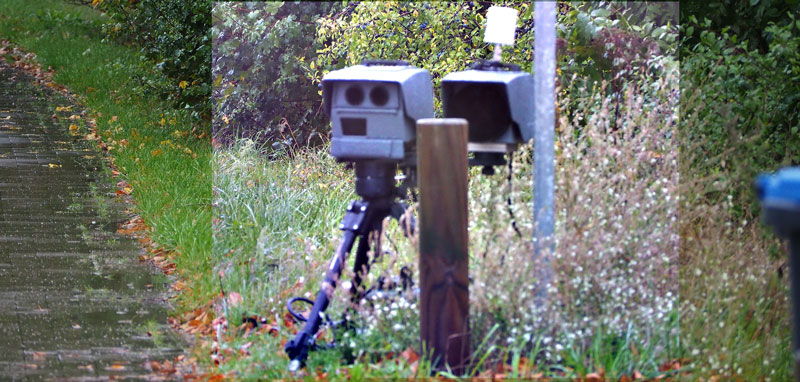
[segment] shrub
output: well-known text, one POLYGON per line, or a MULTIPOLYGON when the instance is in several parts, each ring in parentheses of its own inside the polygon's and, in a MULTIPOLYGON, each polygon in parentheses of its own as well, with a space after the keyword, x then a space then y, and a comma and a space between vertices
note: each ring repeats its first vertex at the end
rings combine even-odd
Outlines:
POLYGON ((256 138, 260 141, 274 144, 274 148, 281 150, 298 145, 316 144, 324 140, 326 119, 320 108, 321 100, 319 91, 305 75, 305 70, 313 66, 313 60, 320 45, 314 40, 317 17, 338 8, 332 3, 268 2, 264 3, 216 3, 214 7, 213 41, 214 111, 213 131, 216 140, 223 143, 232 143, 235 138, 256 138))
POLYGON ((136 1, 122 0, 95 0, 91 3, 108 14, 112 20, 105 26, 109 36, 123 39, 137 43, 147 61, 143 61, 139 70, 162 73, 169 79, 153 81, 152 76, 136 76, 141 82, 144 90, 176 102, 177 107, 193 110, 196 117, 210 118, 210 97, 211 93, 210 72, 211 47, 210 28, 211 0, 140 0, 136 1))
MULTIPOLYGON (((766 54, 752 48, 725 29, 719 35, 711 30, 711 22, 691 19, 685 30, 686 39, 699 38, 699 43, 684 48, 681 63, 683 88, 696 90, 687 94, 687 105, 700 108, 692 115, 697 121, 684 131, 684 142, 703 142, 697 149, 706 152, 707 156, 697 157, 691 165, 701 174, 727 173, 731 176, 724 181, 734 198, 734 209, 738 218, 758 213, 749 206, 755 205, 755 196, 752 190, 752 181, 758 172, 774 170, 778 166, 800 163, 800 69, 800 23, 796 22, 783 26, 771 25, 766 29, 773 37, 766 54), (718 161, 707 160, 714 157, 722 159, 718 161)), ((687 116, 695 110, 686 110, 687 116)))
MULTIPOLYGON (((365 59, 398 59, 431 71, 435 90, 444 74, 468 68, 476 60, 492 58, 492 47, 483 41, 484 17, 490 2, 352 2, 347 4, 287 3, 218 3, 214 9, 214 61, 213 65, 215 112, 219 117, 214 123, 215 136, 219 141, 230 143, 233 137, 256 137, 280 149, 293 145, 323 142, 327 136, 329 123, 322 113, 319 86, 324 73, 360 63, 365 59)), ((640 69, 650 48, 656 48, 664 55, 671 55, 676 47, 676 28, 665 20, 663 25, 650 22, 647 9, 669 9, 657 4, 640 7, 613 6, 579 3, 559 5, 561 26, 559 33, 561 80, 581 79, 574 86, 614 78, 640 69), (614 49, 614 55, 603 55, 610 47, 614 49), (635 25, 634 20, 644 25, 635 25)), ((504 49, 503 60, 518 64, 526 71, 532 70, 533 8, 529 3, 503 2, 519 11, 515 47, 504 49)), ((435 93, 435 110, 440 108, 438 89, 435 93)), ((617 89, 609 86, 608 93, 617 89)), ((572 84, 563 84, 567 90, 572 84)))

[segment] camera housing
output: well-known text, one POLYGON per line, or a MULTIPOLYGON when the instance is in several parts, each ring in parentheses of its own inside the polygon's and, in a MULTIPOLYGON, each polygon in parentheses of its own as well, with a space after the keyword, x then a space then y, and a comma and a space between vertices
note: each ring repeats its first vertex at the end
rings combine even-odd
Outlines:
POLYGON ((465 118, 469 123, 469 151, 476 153, 471 165, 497 165, 505 163, 503 158, 504 154, 513 151, 519 143, 527 142, 534 137, 534 80, 532 75, 522 71, 515 65, 489 61, 476 63, 472 69, 448 74, 442 80, 442 99, 445 118, 465 118))
POLYGON ((324 108, 332 123, 331 155, 342 161, 385 160, 406 164, 414 163, 414 145, 416 137, 416 119, 433 118, 433 93, 431 77, 427 70, 413 67, 402 61, 366 61, 361 64, 330 72, 322 79, 323 102, 324 108))

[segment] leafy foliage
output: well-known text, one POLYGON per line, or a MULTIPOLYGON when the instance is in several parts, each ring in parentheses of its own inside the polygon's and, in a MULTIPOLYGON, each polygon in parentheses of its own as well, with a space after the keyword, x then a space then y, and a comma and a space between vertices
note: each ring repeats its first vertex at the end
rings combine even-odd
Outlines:
MULTIPOLYGON (((259 134, 259 140, 280 148, 323 141, 328 131, 328 122, 321 113, 318 86, 325 73, 370 59, 388 59, 403 60, 430 71, 437 90, 441 78, 448 73, 466 69, 475 61, 491 58, 493 47, 483 41, 484 16, 492 2, 365 2, 331 5, 286 3, 218 3, 214 15, 214 62, 213 66, 215 110, 219 118, 213 122, 216 139, 228 143, 235 136, 253 137, 259 134)), ((559 5, 559 42, 561 77, 567 87, 616 78, 620 81, 643 68, 659 69, 648 64, 655 50, 662 56, 674 55, 677 48, 677 29, 669 15, 674 9, 659 3, 636 5, 574 2, 559 5)), ((533 58, 533 6, 528 3, 507 2, 495 4, 513 7, 519 11, 515 46, 504 50, 503 61, 519 64, 525 72, 531 70, 533 58)), ((435 107, 439 110, 440 102, 436 93, 435 107)))
MULTIPOLYGON (((504 49, 503 60, 517 64, 525 71, 531 71, 533 60, 533 7, 530 3, 509 2, 494 4, 485 2, 443 3, 411 3, 375 2, 357 4, 351 13, 346 12, 321 19, 317 39, 325 44, 317 59, 317 69, 308 72, 318 82, 325 71, 359 63, 364 59, 399 59, 429 70, 433 76, 434 88, 438 89, 440 79, 448 73, 465 69, 478 60, 491 58, 493 47, 483 41, 484 17, 489 5, 503 5, 519 10, 515 46, 504 49)), ((605 3, 577 3, 559 4, 559 47, 561 79, 581 78, 579 85, 631 75, 643 66, 654 52, 669 55, 676 51, 677 30, 674 24, 657 25, 650 20, 641 27, 629 21, 634 8, 622 5, 611 7, 605 3)), ((440 105, 437 97, 436 108, 440 105)))
MULTIPOLYGON (((739 41, 747 44, 750 49, 755 49, 764 54, 769 49, 774 33, 766 28, 773 24, 783 26, 794 22, 788 15, 800 16, 800 1, 796 0, 735 0, 723 2, 689 1, 682 3, 680 9, 681 19, 688 20, 692 17, 700 20, 708 19, 712 22, 704 27, 709 31, 719 35, 724 28, 739 41)), ((691 47, 700 42, 700 35, 687 36, 686 44, 691 47)))
POLYGON ((767 51, 763 53, 740 40, 726 28, 716 34, 709 19, 701 22, 691 18, 685 29, 685 41, 700 40, 697 44, 686 46, 681 60, 683 89, 695 89, 684 95, 687 104, 698 105, 697 109, 687 110, 685 137, 684 142, 703 142, 698 149, 708 154, 693 164, 704 173, 715 173, 727 167, 734 169, 732 177, 726 181, 737 200, 739 215, 755 202, 751 184, 756 173, 772 170, 781 165, 797 164, 800 157, 800 46, 800 22, 790 17, 793 22, 785 25, 772 24, 765 30, 773 37, 767 51), (721 156, 723 160, 710 162, 705 158, 721 156))
POLYGON ((306 76, 306 71, 320 46, 314 39, 317 17, 338 7, 333 3, 267 2, 263 3, 216 3, 213 15, 213 93, 215 118, 213 125, 215 139, 229 144, 237 137, 260 137, 259 141, 274 143, 274 148, 280 149, 322 141, 320 134, 327 124, 321 111, 321 98, 318 90, 306 76))
POLYGON ((210 96, 211 92, 210 75, 211 38, 209 32, 210 26, 211 0, 141 0, 137 1, 119 0, 94 0, 92 4, 109 15, 112 21, 106 25, 106 32, 111 36, 134 42, 141 46, 141 52, 148 59, 142 61, 138 70, 146 73, 135 76, 141 83, 144 90, 175 102, 178 107, 193 110, 196 117, 210 118, 210 96), (162 80, 152 80, 152 76, 146 75, 147 72, 160 72, 167 77, 162 80))

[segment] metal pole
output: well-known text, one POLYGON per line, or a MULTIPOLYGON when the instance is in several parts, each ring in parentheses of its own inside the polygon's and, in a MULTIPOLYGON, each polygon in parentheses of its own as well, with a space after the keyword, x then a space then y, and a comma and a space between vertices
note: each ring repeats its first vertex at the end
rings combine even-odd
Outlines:
MULTIPOLYGON (((534 6, 535 33, 534 50, 534 67, 535 117, 534 152, 534 259, 539 259, 541 250, 554 248, 553 236, 554 228, 554 131, 555 117, 556 31, 555 27, 556 17, 556 1, 535 1, 534 6)), ((552 272, 548 258, 542 258, 543 268, 538 276, 543 286, 549 283, 552 272)))

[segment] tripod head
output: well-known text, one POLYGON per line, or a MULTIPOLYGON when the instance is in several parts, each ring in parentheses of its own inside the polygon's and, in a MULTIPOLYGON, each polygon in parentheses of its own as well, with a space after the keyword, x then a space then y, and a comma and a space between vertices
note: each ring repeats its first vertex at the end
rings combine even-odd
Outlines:
POLYGON ((416 172, 413 167, 405 166, 399 167, 398 162, 381 160, 363 160, 354 162, 353 166, 355 171, 355 193, 365 200, 368 201, 386 198, 392 199, 396 197, 402 198, 406 196, 406 191, 415 187, 416 183, 416 172), (398 176, 398 169, 402 169, 404 175, 398 176), (402 181, 399 185, 397 183, 398 179, 402 181))

